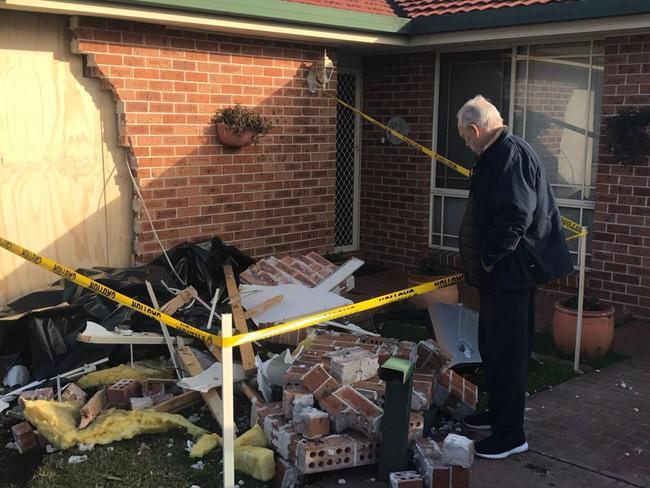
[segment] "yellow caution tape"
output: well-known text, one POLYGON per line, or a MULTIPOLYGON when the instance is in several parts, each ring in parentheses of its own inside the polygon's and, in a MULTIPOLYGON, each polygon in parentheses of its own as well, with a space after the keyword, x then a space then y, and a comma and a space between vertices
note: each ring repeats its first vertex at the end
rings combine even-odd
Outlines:
MULTIPOLYGON (((385 130, 400 140, 419 150, 429 156, 434 158, 449 167, 467 177, 471 174, 470 170, 436 153, 432 150, 418 143, 374 119, 355 107, 336 97, 325 92, 327 96, 336 100, 337 102, 351 110, 370 122, 385 130)), ((575 234, 569 237, 567 240, 573 239, 587 235, 587 231, 583 231, 583 227, 579 224, 563 216, 562 221, 563 226, 575 234)))
POLYGON ((430 149, 405 136, 364 113, 353 106, 329 94, 326 95, 336 100, 341 104, 359 115, 370 122, 380 127, 402 141, 416 148, 429 156, 434 158, 442 163, 467 177, 470 175, 470 170, 436 153, 430 149))
POLYGON ((0 246, 17 255, 76 284, 161 322, 171 327, 185 332, 204 341, 220 347, 234 347, 300 329, 326 321, 357 313, 382 306, 457 283, 463 279, 463 274, 451 275, 434 281, 384 295, 357 303, 328 310, 306 317, 282 324, 255 331, 226 338, 205 332, 129 297, 59 264, 52 260, 24 248, 0 237, 0 246))
POLYGON ((325 311, 306 317, 298 319, 282 324, 244 334, 240 334, 224 339, 224 346, 235 347, 250 342, 256 341, 300 329, 323 322, 346 316, 379 307, 425 293, 457 283, 463 279, 463 274, 455 274, 426 283, 356 303, 325 311))
POLYGON ((159 311, 149 306, 129 297, 59 264, 54 261, 33 252, 0 237, 0 246, 21 257, 70 281, 89 290, 161 322, 169 326, 185 332, 204 341, 220 346, 222 345, 221 337, 207 333, 159 311))

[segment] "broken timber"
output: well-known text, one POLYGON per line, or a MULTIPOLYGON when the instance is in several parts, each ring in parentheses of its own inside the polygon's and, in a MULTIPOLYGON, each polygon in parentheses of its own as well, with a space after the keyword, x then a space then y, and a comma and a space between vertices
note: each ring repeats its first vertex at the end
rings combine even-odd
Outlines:
POLYGON ((88 426, 101 412, 108 404, 107 392, 106 388, 100 388, 81 409, 81 419, 78 428, 81 430, 88 426))
POLYGON ((201 396, 199 392, 191 390, 189 390, 166 401, 154 406, 154 410, 160 412, 175 413, 191 406, 200 400, 201 396))
MULTIPOLYGON (((178 349, 178 356, 183 368, 190 376, 194 376, 202 372, 203 370, 193 351, 189 347, 185 346, 178 349)), ((213 416, 217 421, 221 428, 223 429, 223 402, 215 387, 214 388, 205 393, 200 393, 209 408, 213 416)))
MULTIPOLYGON (((241 335, 249 332, 243 310, 238 288, 236 283, 231 265, 227 264, 223 266, 226 284, 235 327, 241 335)), ((256 369, 253 349, 251 343, 247 343, 240 346, 240 351, 243 368, 247 375, 252 373, 256 369)))

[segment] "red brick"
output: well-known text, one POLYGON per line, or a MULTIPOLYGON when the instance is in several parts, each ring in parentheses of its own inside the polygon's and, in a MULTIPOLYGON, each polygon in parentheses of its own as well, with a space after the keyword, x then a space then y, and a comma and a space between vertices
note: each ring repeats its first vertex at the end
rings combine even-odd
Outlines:
POLYGON ((315 399, 319 401, 340 387, 339 383, 325 370, 322 364, 318 364, 310 369, 309 371, 302 376, 301 381, 303 386, 314 395, 315 399))
POLYGON ((18 398, 18 403, 20 410, 24 410, 26 400, 49 400, 53 399, 53 388, 49 387, 26 391, 21 393, 18 398))
POLYGON ((19 452, 22 454, 29 452, 39 450, 39 445, 38 440, 30 424, 25 421, 11 427, 11 430, 14 440, 18 447, 19 452))
POLYGON ((414 471, 401 471, 399 472, 394 472, 390 473, 389 478, 390 488, 424 488, 424 480, 418 472, 414 471))
POLYGON ((131 379, 122 379, 107 389, 108 403, 111 406, 128 409, 130 404, 130 398, 140 396, 142 388, 138 381, 131 379))

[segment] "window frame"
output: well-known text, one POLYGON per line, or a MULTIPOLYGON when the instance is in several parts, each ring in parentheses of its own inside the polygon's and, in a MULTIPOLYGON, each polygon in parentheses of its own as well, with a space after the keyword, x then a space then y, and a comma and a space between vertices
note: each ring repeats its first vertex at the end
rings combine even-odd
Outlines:
MULTIPOLYGON (((433 110, 432 139, 432 150, 437 153, 438 143, 441 60, 442 55, 447 54, 503 49, 511 49, 511 63, 510 92, 508 112, 508 120, 511 125, 514 119, 515 107, 515 87, 517 80, 517 63, 522 60, 526 60, 526 73, 524 99, 524 108, 527 100, 530 60, 544 57, 530 55, 531 46, 539 46, 563 45, 579 42, 588 42, 590 46, 589 53, 589 62, 588 91, 590 95, 590 101, 587 105, 587 111, 591 110, 593 93, 591 89, 593 75, 594 43, 605 41, 603 37, 593 37, 589 39, 566 39, 554 42, 536 42, 514 43, 477 47, 470 49, 463 47, 459 47, 435 51, 434 94, 435 105, 433 110), (526 48, 526 53, 522 54, 517 52, 518 48, 526 48)), ((454 237, 450 234, 445 234, 444 221, 445 198, 461 198, 467 200, 469 194, 469 190, 436 187, 438 165, 436 159, 432 157, 431 166, 429 216, 429 230, 428 241, 429 247, 450 251, 459 252, 458 247, 448 246, 443 245, 445 236, 454 237), (434 202, 437 197, 441 198, 440 223, 440 232, 434 233, 434 202)), ((585 211, 595 211, 596 185, 587 184, 586 179, 587 172, 593 170, 593 153, 590 161, 588 155, 589 151, 585 151, 585 163, 581 189, 582 200, 563 198, 556 198, 559 207, 578 210, 580 218, 579 223, 584 223, 585 211), (591 194, 591 199, 584 199, 585 190, 589 190, 591 194)), ((589 136, 589 127, 585 131, 585 148, 588 144, 589 136)), ((591 241, 591 233, 588 237, 588 257, 591 241)), ((563 186, 574 186, 572 185, 552 184, 553 188, 563 186)), ((526 111, 524 111, 523 130, 525 130, 526 111)), ((577 257, 577 250, 571 250, 571 254, 577 257)), ((602 116, 602 108, 601 113, 596 115, 593 120, 602 116)), ((598 145, 594 144, 594 151, 598 151, 598 145)))

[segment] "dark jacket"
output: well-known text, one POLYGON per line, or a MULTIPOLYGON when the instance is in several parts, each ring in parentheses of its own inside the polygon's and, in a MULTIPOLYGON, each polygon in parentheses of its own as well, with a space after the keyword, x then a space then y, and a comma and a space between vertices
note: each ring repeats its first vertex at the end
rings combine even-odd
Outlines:
POLYGON ((461 256, 463 263, 466 281, 473 286, 496 292, 528 288, 565 276, 572 271, 573 266, 563 232, 558 207, 550 184, 535 152, 527 142, 505 129, 493 144, 480 155, 472 172, 469 199, 459 234, 461 256), (481 259, 486 266, 493 266, 492 273, 486 273, 481 264, 481 259))

